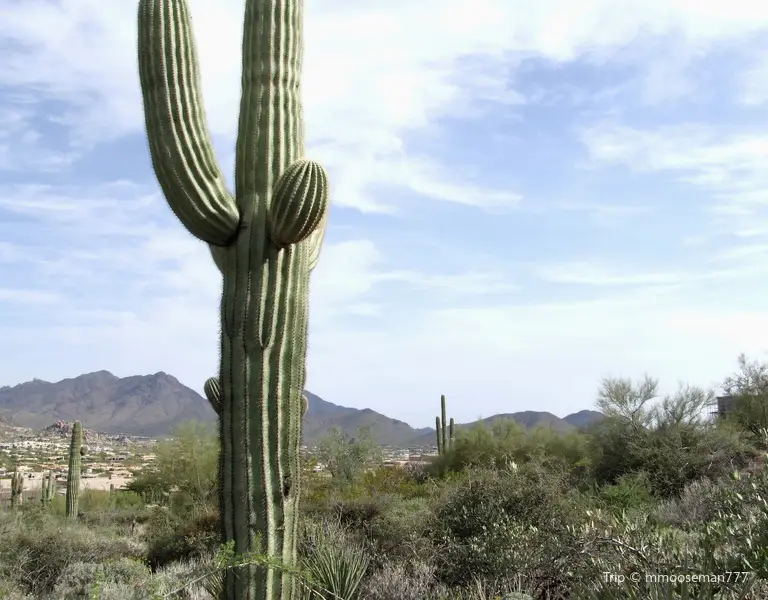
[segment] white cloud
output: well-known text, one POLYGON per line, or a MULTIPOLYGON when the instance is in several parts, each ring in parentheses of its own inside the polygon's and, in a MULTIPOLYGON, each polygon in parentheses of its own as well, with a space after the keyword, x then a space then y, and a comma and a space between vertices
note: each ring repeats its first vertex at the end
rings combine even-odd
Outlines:
POLYGON ((655 285, 666 285, 680 283, 681 275, 666 272, 636 273, 627 273, 613 272, 601 265, 584 262, 573 262, 541 266, 536 269, 539 277, 550 282, 596 286, 655 285))
POLYGON ((53 293, 35 290, 17 289, 6 289, 0 288, 0 303, 7 302, 13 302, 37 304, 48 304, 55 303, 59 300, 59 296, 53 293))

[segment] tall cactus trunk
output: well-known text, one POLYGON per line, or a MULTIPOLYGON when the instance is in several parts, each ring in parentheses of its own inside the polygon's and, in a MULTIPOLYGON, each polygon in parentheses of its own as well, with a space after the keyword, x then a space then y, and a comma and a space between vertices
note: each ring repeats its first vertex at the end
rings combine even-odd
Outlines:
POLYGON ((43 506, 48 506, 51 502, 55 494, 55 480, 52 469, 48 474, 49 475, 43 477, 41 488, 41 502, 43 506))
POLYGON ((19 509, 23 503, 23 497, 24 479, 22 473, 18 472, 14 472, 11 479, 11 509, 14 510, 19 509))
POLYGON ((78 509, 80 488, 81 468, 81 455, 83 451, 83 445, 82 440, 83 438, 81 422, 77 421, 73 423, 71 442, 69 452, 68 474, 67 478, 66 497, 66 517, 74 519, 78 518, 78 509))
POLYGON ((441 422, 442 448, 444 453, 447 452, 448 446, 448 442, 446 430, 447 423, 446 412, 446 400, 444 395, 441 395, 441 422))
POLYGON ((454 442, 454 430, 455 426, 453 417, 448 423, 446 412, 446 399, 444 395, 441 395, 441 416, 436 416, 436 430, 438 453, 439 456, 444 456, 447 452, 453 448, 454 442))
MULTIPOLYGON (((234 196, 227 190, 214 157, 203 110, 191 23, 186 0, 139 0, 139 68, 149 144, 155 171, 170 207, 192 234, 208 243, 223 280, 221 308, 220 374, 205 383, 205 393, 219 417, 220 453, 220 509, 224 538, 239 554, 255 550, 255 540, 261 540, 261 549, 290 568, 297 564, 298 513, 301 429, 307 345, 309 276, 318 259, 328 210, 328 184, 325 172, 318 163, 304 159, 304 129, 300 94, 303 0, 246 0, 243 36, 243 74, 237 145, 234 196)), ((293 574, 249 565, 226 572, 223 597, 229 600, 294 600, 298 590, 293 574)))

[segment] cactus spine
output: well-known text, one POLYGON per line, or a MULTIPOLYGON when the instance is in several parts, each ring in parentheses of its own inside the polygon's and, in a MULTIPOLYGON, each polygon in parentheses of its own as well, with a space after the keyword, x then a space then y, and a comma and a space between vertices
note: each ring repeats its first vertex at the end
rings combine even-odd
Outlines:
POLYGON ((24 480, 23 475, 19 472, 14 472, 11 478, 11 508, 16 509, 20 508, 23 502, 23 496, 24 480))
POLYGON ((44 506, 50 505, 55 495, 55 479, 52 469, 48 475, 43 477, 41 492, 41 501, 44 506))
MULTIPOLYGON (((303 45, 303 0, 246 0, 242 44, 242 88, 236 149, 234 194, 229 192, 215 158, 202 103, 196 52, 187 0, 140 0, 138 12, 138 56, 146 129, 154 171, 170 207, 190 233, 207 243, 223 278, 219 377, 207 380, 204 391, 218 415, 221 447, 219 470, 220 511, 224 538, 239 554, 253 550, 257 539, 264 550, 290 568, 296 564, 302 411, 307 346, 309 277, 318 260, 327 218, 329 185, 323 167, 304 158, 304 130, 300 91, 303 45)), ((229 600, 294 600, 298 589, 291 573, 249 564, 226 571, 223 596, 229 600)))
POLYGON ((72 435, 69 453, 69 458, 66 493, 66 516, 69 518, 77 518, 78 514, 78 505, 80 489, 81 463, 81 456, 83 452, 83 442, 82 426, 79 421, 75 421, 72 430, 72 435))
POLYGON ((447 420, 446 415, 446 400, 444 395, 441 395, 441 412, 442 418, 439 416, 436 417, 436 430, 438 453, 441 457, 454 446, 454 419, 450 418, 450 423, 447 429, 446 424, 447 420))

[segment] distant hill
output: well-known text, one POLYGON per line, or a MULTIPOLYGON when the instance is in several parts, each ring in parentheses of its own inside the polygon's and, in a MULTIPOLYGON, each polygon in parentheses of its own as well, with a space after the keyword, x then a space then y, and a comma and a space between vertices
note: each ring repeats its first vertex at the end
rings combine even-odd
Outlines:
POLYGON ((155 436, 165 434, 176 424, 186 420, 214 421, 215 414, 208 402, 193 390, 183 385, 174 377, 163 372, 151 375, 120 378, 107 371, 99 371, 52 383, 37 379, 14 386, 0 387, 0 411, 11 415, 16 426, 44 429, 57 421, 82 421, 83 427, 104 433, 128 433, 134 435, 155 436))
MULTIPOLYGON (((166 435, 176 424, 190 420, 213 422, 217 418, 207 400, 194 390, 182 384, 174 377, 162 372, 151 375, 120 378, 107 371, 100 371, 53 383, 37 379, 14 386, 0 387, 0 420, 11 420, 18 426, 45 430, 57 422, 80 420, 85 428, 108 434, 126 433, 131 435, 152 436, 166 435)), ((415 437, 429 430, 414 429, 405 423, 385 416, 368 409, 346 408, 326 401, 311 392, 305 392, 308 398, 308 410, 304 426, 304 443, 314 446, 332 427, 339 427, 343 432, 353 435, 363 426, 370 426, 373 436, 383 445, 405 445, 415 437)))
POLYGON ((604 414, 600 412, 591 410, 584 410, 571 414, 563 418, 563 420, 570 425, 579 429, 587 428, 601 421, 605 418, 604 414))
MULTIPOLYGON (((0 387, 0 421, 11 419, 15 426, 43 429, 58 421, 80 420, 84 427, 101 433, 158 436, 168 434, 176 424, 191 420, 214 422, 216 417, 207 400, 172 376, 163 372, 149 375, 120 378, 107 371, 100 371, 53 383, 36 379, 19 385, 0 387)), ((335 426, 348 435, 355 435, 360 427, 368 427, 379 444, 402 447, 434 445, 435 432, 433 428, 413 428, 406 423, 371 410, 345 407, 330 403, 307 390, 308 409, 303 428, 304 443, 313 446, 335 426)), ((527 411, 493 416, 481 421, 489 425, 497 420, 511 418, 528 428, 544 425, 561 432, 587 426, 604 417, 599 412, 584 410, 561 419, 547 412, 527 411)), ((473 423, 458 426, 468 427, 473 423)))
MULTIPOLYGON (((492 427, 494 423, 506 420, 513 420, 527 429, 538 427, 550 428, 561 433, 576 429, 584 429, 596 423, 606 417, 598 411, 584 410, 579 412, 568 415, 564 418, 560 418, 548 412, 532 411, 525 411, 495 415, 472 422, 456 425, 456 429, 470 428, 478 424, 488 427, 492 427)), ((412 445, 417 446, 435 444, 435 429, 429 429, 429 433, 418 437, 414 439, 412 445)))

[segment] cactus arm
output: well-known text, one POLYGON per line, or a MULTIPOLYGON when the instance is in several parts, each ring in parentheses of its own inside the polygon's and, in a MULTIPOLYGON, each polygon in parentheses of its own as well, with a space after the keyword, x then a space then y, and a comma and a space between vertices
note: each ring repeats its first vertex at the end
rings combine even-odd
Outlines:
POLYGON ((441 423, 439 415, 438 415, 436 418, 436 431, 437 443, 438 455, 443 455, 442 446, 441 423))
POLYGON ((218 378, 213 377, 206 380, 204 387, 204 391, 207 398, 212 407, 217 414, 220 414, 221 410, 221 386, 218 378))
POLYGON ((214 154, 203 106, 194 39, 186 0, 140 0, 138 14, 138 33, 139 72, 150 152, 155 172, 169 206, 190 232, 201 240, 220 246, 228 244, 237 232, 240 218, 235 201, 227 188, 214 154))
POLYGON ((449 449, 452 449, 454 445, 455 438, 454 437, 454 431, 455 425, 454 418, 450 418, 449 425, 449 449))

